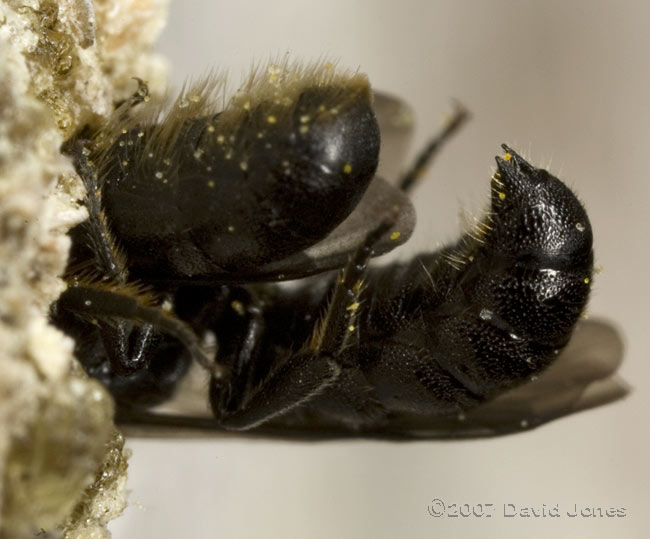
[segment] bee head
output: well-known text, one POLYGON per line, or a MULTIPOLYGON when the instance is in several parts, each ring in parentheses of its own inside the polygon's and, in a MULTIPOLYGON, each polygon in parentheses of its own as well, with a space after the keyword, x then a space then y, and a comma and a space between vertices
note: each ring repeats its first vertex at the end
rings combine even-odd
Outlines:
POLYGON ((495 222, 500 231, 495 234, 496 242, 495 248, 518 255, 535 252, 539 256, 561 257, 592 256, 592 229, 584 208, 573 192, 558 179, 545 170, 534 167, 507 145, 503 144, 504 154, 496 159, 498 169, 492 177, 492 191, 491 204, 495 222))

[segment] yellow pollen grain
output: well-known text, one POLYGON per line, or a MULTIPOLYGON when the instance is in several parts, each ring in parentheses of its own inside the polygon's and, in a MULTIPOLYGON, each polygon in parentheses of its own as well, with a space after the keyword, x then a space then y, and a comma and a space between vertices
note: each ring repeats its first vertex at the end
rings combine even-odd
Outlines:
POLYGON ((229 232, 234 232, 235 228, 233 227, 235 226, 229 225, 227 228, 229 232))
POLYGON ((310 121, 310 116, 308 115, 302 115, 300 118, 300 122, 302 123, 306 123, 310 121))
POLYGON ((584 279, 584 283, 587 284, 591 283, 590 282, 590 277, 589 279, 588 277, 584 279))
POLYGON ((507 195, 503 192, 499 192, 498 195, 499 199, 501 200, 505 200, 506 196, 507 195))
POLYGON ((222 135, 218 135, 217 137, 217 141, 219 144, 223 144, 225 140, 224 136, 222 135))
POLYGON ((126 166, 128 165, 128 161, 125 160, 121 162, 122 166, 126 166))
POLYGON ((242 161, 241 163, 240 161, 240 169, 243 171, 247 171, 248 167, 248 163, 246 161, 242 161))
POLYGON ((276 117, 272 115, 269 115, 267 118, 267 122, 270 124, 275 124, 277 121, 276 117))
POLYGON ((215 182, 212 180, 211 180, 207 182, 207 184, 209 188, 213 188, 215 186, 215 182))
POLYGON ((246 110, 250 110, 251 104, 250 106, 250 101, 248 101, 243 105, 243 109, 246 110))
POLYGON ((241 301, 236 300, 232 301, 231 306, 234 311, 241 316, 245 315, 245 311, 244 306, 241 301))
POLYGON ((356 328, 355 327, 354 325, 350 325, 349 324, 348 329, 350 332, 354 332, 356 328))
POLYGON ((359 308, 360 304, 359 302, 354 302, 347 307, 346 310, 351 311, 355 311, 359 308))
POLYGON ((390 238, 392 240, 397 240, 401 235, 402 234, 398 231, 394 231, 396 232, 391 233, 390 238))
POLYGON ((302 134, 306 134, 309 130, 309 126, 305 125, 301 126, 300 125, 299 132, 302 134))
POLYGON ((352 167, 350 163, 346 163, 343 167, 343 173, 348 174, 350 174, 352 170, 352 167))
POLYGON ((512 155, 510 153, 506 152, 503 157, 504 160, 507 161, 511 160, 512 159, 512 155))
POLYGON ((215 131, 215 127, 213 125, 209 125, 207 128, 207 131, 211 133, 215 131))

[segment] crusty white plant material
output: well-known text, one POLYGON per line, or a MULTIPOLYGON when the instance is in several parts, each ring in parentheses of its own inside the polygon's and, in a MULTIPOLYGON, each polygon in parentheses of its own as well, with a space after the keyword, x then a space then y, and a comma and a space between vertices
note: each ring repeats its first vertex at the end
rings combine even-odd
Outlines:
POLYGON ((96 381, 88 379, 72 358, 73 342, 47 323, 48 307, 64 287, 59 277, 65 266, 69 242, 65 231, 85 218, 85 209, 78 204, 83 189, 68 159, 60 155, 60 144, 84 124, 99 122, 113 111, 113 103, 135 91, 134 75, 149 81, 152 87, 160 86, 165 74, 164 63, 151 54, 151 46, 163 24, 168 0, 0 0, 0 538, 32 537, 40 531, 48 536, 107 537, 105 524, 124 509, 126 465, 122 438, 112 423, 113 401, 96 381))

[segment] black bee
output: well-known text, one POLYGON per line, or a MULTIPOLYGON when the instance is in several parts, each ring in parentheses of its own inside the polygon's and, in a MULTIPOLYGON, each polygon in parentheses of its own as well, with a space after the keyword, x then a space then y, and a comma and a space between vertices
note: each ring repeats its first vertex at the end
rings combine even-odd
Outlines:
MULTIPOLYGON (((407 239, 414 225, 413 209, 405 196, 424 165, 466 116, 461 109, 396 187, 374 176, 379 161, 380 131, 367 79, 363 75, 344 73, 325 63, 304 69, 286 64, 255 73, 220 111, 214 108, 215 82, 202 83, 182 93, 166 117, 148 101, 146 85, 116 111, 114 123, 97 131, 83 133, 65 146, 87 188, 88 221, 72 231, 73 248, 66 276, 70 286, 52 308, 53 321, 76 339, 77 354, 87 371, 108 386, 118 404, 118 420, 244 429, 434 436, 509 431, 526 423, 531 426, 577 407, 575 401, 516 418, 490 409, 512 389, 535 380, 567 344, 588 299, 593 271, 592 230, 583 206, 559 179, 531 165, 505 144, 491 183, 491 207, 481 222, 454 245, 381 268, 367 268, 370 257, 387 251, 407 239), (195 361, 209 386, 210 418, 154 414, 149 408, 168 401, 195 361), (272 282, 303 278, 292 288, 272 282)), ((592 379, 570 387, 582 390, 592 379)), ((611 332, 607 342, 618 342, 611 332)))

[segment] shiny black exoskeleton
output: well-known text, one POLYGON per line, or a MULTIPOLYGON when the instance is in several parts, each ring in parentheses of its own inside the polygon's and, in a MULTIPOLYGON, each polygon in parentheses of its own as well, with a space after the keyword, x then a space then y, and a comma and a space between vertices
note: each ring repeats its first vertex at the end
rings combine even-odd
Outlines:
MULTIPOLYGON (((583 208, 569 188, 545 171, 533 167, 508 147, 492 179, 491 208, 483 220, 451 247, 416 257, 409 263, 368 270, 369 258, 408 238, 412 224, 409 204, 398 189, 374 181, 362 199, 376 168, 379 136, 365 79, 310 72, 279 82, 271 69, 267 86, 238 94, 224 111, 214 112, 202 104, 181 117, 147 124, 141 115, 125 120, 130 109, 118 111, 119 123, 87 140, 79 139, 67 145, 88 191, 89 220, 73 232, 74 248, 67 275, 70 286, 53 308, 52 320, 76 339, 78 356, 88 371, 113 392, 123 419, 147 417, 146 408, 169 398, 194 357, 210 376, 210 401, 216 424, 229 429, 263 428, 407 434, 443 416, 457 416, 538 375, 566 344, 588 298, 593 263, 591 226, 583 208), (307 276, 338 268, 341 274, 313 277, 292 290, 270 282, 307 276), (211 357, 205 342, 216 342, 216 357, 211 357)), ((430 154, 461 121, 461 115, 425 153, 430 154)), ((175 105, 192 103, 190 91, 175 105)), ((401 187, 411 186, 413 175, 406 175, 401 187)))

